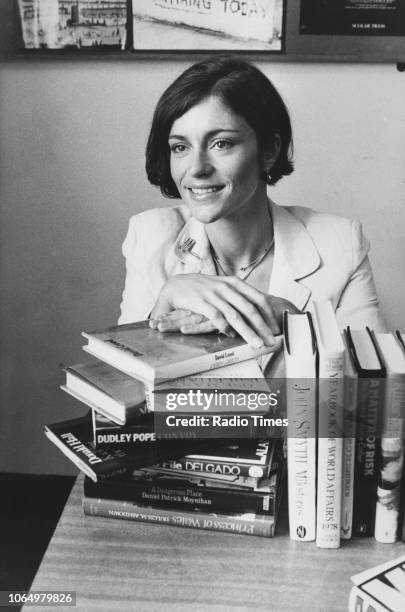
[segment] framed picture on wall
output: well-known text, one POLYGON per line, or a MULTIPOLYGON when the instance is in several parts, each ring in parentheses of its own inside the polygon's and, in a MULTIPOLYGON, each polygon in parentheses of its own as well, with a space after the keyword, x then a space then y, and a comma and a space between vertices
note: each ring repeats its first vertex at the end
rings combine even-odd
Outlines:
POLYGON ((133 47, 135 51, 139 50, 196 51, 202 50, 247 51, 268 51, 281 52, 283 40, 284 6, 283 0, 132 0, 133 24, 133 47))
POLYGON ((309 34, 344 35, 367 36, 371 35, 405 36, 405 0, 301 0, 300 34, 309 34))
POLYGON ((118 49, 125 50, 127 37, 127 0, 18 0, 22 36, 24 49, 90 49, 94 51, 101 48, 118 49))

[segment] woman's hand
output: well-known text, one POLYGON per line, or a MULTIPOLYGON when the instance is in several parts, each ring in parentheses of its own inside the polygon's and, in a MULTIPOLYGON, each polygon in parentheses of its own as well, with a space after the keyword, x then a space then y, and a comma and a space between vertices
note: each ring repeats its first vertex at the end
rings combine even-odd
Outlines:
POLYGON ((274 336, 280 333, 283 310, 298 312, 295 306, 284 299, 265 294, 238 278, 228 276, 220 277, 198 274, 185 274, 171 277, 163 288, 151 314, 151 326, 160 331, 180 331, 191 334, 204 333, 217 330, 231 336, 233 330, 240 334, 248 343, 257 348, 265 344, 271 346, 275 343, 274 336))

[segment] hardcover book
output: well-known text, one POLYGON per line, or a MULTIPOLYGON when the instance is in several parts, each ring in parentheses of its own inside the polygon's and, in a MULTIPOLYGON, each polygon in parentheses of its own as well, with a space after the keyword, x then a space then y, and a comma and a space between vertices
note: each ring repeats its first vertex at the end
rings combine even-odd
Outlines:
POLYGON ((161 462, 159 465, 148 468, 152 473, 187 479, 195 483, 200 483, 209 482, 209 486, 226 487, 236 488, 246 490, 264 490, 272 487, 271 478, 279 472, 281 464, 284 462, 284 439, 275 439, 269 440, 270 453, 265 475, 257 477, 240 475, 240 466, 230 463, 212 462, 200 466, 198 462, 193 462, 189 465, 184 465, 184 461, 174 460, 161 462), (201 467, 205 468, 203 470, 199 469, 201 467), (189 467, 193 469, 186 469, 189 467))
POLYGON ((98 483, 86 478, 84 485, 84 492, 85 496, 94 498, 120 500, 152 505, 156 507, 173 507, 187 510, 197 508, 210 512, 219 512, 225 514, 235 512, 274 515, 276 507, 276 498, 281 476, 275 474, 271 479, 271 487, 266 487, 264 491, 244 491, 226 487, 211 487, 209 481, 199 484, 180 478, 152 474, 142 471, 135 471, 131 477, 119 477, 98 483))
POLYGON ((245 439, 232 441, 232 443, 191 454, 175 459, 163 461, 158 466, 175 471, 184 471, 189 473, 198 472, 208 472, 213 475, 218 474, 242 477, 264 478, 268 476, 271 468, 273 455, 276 441, 272 440, 245 439))
POLYGON ((84 349, 98 358, 132 376, 148 383, 153 382, 158 379, 167 380, 216 368, 227 364, 247 360, 277 350, 277 344, 271 347, 265 346, 255 349, 248 345, 241 337, 233 338, 217 333, 185 335, 180 332, 164 333, 150 329, 148 320, 134 323, 112 327, 101 331, 83 332, 83 336, 87 338, 88 342, 84 349))
POLYGON ((341 539, 351 539, 352 535, 353 513, 354 480, 356 438, 357 396, 358 376, 353 364, 346 337, 346 332, 344 332, 342 338, 345 346, 344 401, 344 428, 343 451, 342 484, 341 525, 341 539))
POLYGON ((398 534, 400 505, 401 483, 404 455, 405 380, 405 355, 392 333, 376 333, 375 337, 386 371, 386 379, 382 423, 382 432, 380 450, 379 478, 378 482, 375 527, 375 537, 378 542, 391 543, 397 540, 398 534))
POLYGON ((152 523, 156 525, 167 525, 192 528, 203 530, 219 531, 244 535, 267 537, 273 537, 275 532, 276 517, 265 515, 257 515, 253 513, 240 513, 228 514, 212 513, 201 511, 192 511, 173 509, 166 507, 157 508, 152 506, 138 504, 128 501, 94 498, 84 496, 83 501, 83 510, 86 515, 140 522, 152 523))
POLYGON ((112 447, 96 448, 93 441, 93 427, 91 417, 86 416, 45 426, 45 434, 65 455, 71 461, 93 481, 98 482, 114 476, 120 476, 130 473, 137 468, 156 463, 164 459, 183 455, 188 450, 192 447, 208 443, 195 440, 169 440, 142 442, 134 442, 131 451, 112 447))
POLYGON ((288 425, 287 450, 290 537, 295 540, 310 541, 315 540, 316 528, 316 412, 317 405, 316 384, 316 340, 310 313, 295 314, 284 312, 284 350, 286 373, 286 394, 288 425))
POLYGON ((341 518, 342 469, 343 453, 343 409, 344 389, 345 349, 332 303, 328 302, 314 302, 314 324, 317 341, 318 355, 318 457, 317 480, 317 514, 316 543, 319 548, 338 548, 340 544, 341 518))
MULTIPOLYGON (((209 392, 215 390, 224 394, 223 396, 214 393, 209 393, 212 400, 205 405, 188 403, 186 410, 187 414, 206 412, 219 414, 226 413, 236 414, 250 411, 249 395, 252 391, 259 392, 269 392, 269 386, 256 359, 249 359, 245 361, 233 363, 206 371, 160 383, 152 384, 146 384, 145 389, 147 405, 150 411, 167 413, 168 407, 167 398, 169 394, 191 390, 205 390, 209 392), (232 398, 236 401, 228 401, 232 398)), ((265 407, 255 408, 255 412, 263 414, 269 411, 269 405, 265 407)))
POLYGON ((358 376, 358 395, 356 429, 356 443, 353 518, 353 535, 374 536, 375 513, 377 493, 378 467, 378 436, 381 431, 381 423, 380 408, 384 402, 384 384, 385 370, 372 333, 368 328, 359 330, 346 329, 349 348, 354 366, 358 376))
POLYGON ((102 361, 97 360, 93 362, 74 365, 64 368, 66 375, 66 384, 60 387, 65 391, 119 425, 123 425, 127 422, 132 422, 147 412, 145 397, 145 387, 141 382, 102 361))

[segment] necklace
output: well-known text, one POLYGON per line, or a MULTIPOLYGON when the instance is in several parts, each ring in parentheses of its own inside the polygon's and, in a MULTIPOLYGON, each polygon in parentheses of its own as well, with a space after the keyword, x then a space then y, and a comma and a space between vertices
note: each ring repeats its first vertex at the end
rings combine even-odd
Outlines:
MULTIPOLYGON (((235 273, 241 280, 246 280, 253 271, 264 259, 268 252, 272 249, 274 242, 274 235, 269 243, 265 248, 264 251, 260 252, 258 256, 250 262, 240 267, 235 273)), ((226 276, 230 275, 224 269, 223 265, 220 260, 217 254, 211 244, 211 250, 214 261, 218 272, 222 272, 226 276)))

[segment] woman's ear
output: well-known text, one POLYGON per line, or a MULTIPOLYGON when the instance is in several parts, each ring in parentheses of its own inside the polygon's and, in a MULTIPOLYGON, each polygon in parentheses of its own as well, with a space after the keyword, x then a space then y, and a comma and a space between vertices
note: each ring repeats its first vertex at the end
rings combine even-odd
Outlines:
POLYGON ((281 141, 280 134, 276 133, 273 140, 272 144, 267 148, 263 151, 262 157, 262 161, 263 169, 266 173, 270 172, 273 166, 279 155, 281 147, 281 141))

